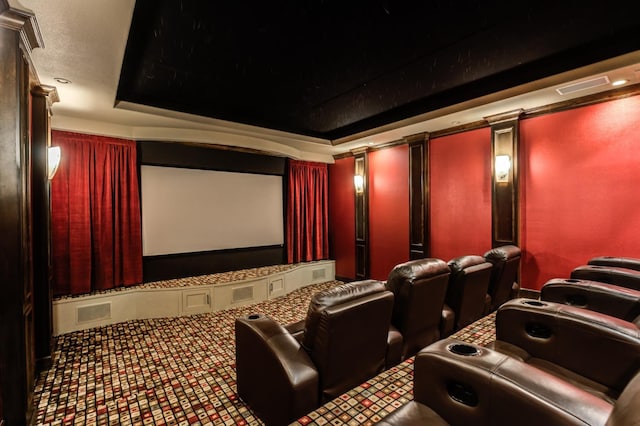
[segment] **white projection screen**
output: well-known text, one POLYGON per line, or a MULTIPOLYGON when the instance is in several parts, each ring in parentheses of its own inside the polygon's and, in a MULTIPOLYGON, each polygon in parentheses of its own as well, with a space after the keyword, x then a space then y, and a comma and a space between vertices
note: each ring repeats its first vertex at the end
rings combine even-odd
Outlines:
POLYGON ((143 165, 141 169, 141 187, 143 255, 148 256, 239 248, 282 245, 284 240, 283 223, 283 189, 281 176, 229 172, 143 165))

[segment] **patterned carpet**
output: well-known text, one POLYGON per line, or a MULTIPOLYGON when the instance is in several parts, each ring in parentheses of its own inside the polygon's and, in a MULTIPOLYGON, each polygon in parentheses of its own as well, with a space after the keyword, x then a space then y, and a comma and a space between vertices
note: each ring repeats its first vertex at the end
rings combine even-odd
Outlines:
MULTIPOLYGON (((39 376, 34 397, 36 425, 257 425, 263 424, 235 394, 235 359, 234 322, 236 317, 257 312, 266 313, 282 324, 304 319, 310 297, 317 292, 341 283, 334 281, 302 288, 282 297, 245 307, 188 317, 138 320, 62 335, 57 338, 52 368, 39 376)), ((372 424, 412 399, 413 359, 409 359, 352 390, 294 423, 300 425, 349 425, 372 424)), ((494 340, 494 316, 490 315, 453 335, 462 340, 483 344, 494 340)))

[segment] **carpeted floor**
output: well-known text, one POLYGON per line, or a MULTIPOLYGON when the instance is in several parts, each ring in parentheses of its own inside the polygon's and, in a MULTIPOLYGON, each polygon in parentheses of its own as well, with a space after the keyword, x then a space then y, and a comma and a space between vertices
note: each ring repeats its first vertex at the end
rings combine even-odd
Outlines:
MULTIPOLYGON (((138 320, 63 335, 56 338, 53 367, 39 376, 34 397, 37 425, 257 425, 262 423, 235 394, 235 362, 234 321, 236 317, 257 312, 265 313, 284 324, 304 319, 311 295, 341 283, 334 281, 306 287, 279 298, 249 306, 206 314, 175 318, 138 320)), ((409 359, 300 419, 296 424, 338 425, 372 424, 412 399, 413 360, 409 359)), ((453 335, 462 340, 483 344, 494 340, 494 318, 492 314, 453 335)))

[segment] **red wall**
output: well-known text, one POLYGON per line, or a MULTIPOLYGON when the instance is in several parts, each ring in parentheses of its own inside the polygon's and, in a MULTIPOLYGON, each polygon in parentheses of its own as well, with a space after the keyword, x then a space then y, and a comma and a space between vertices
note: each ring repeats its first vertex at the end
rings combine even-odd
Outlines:
POLYGON ((336 160, 335 164, 329 164, 329 236, 330 240, 331 258, 335 260, 336 278, 355 278, 355 197, 353 180, 355 161, 353 157, 336 160))
POLYGON ((590 257, 601 255, 640 257, 640 102, 640 96, 628 98, 524 120, 520 124, 521 174, 521 245, 524 251, 521 285, 525 288, 539 289, 548 280, 555 277, 568 277, 572 268, 586 263, 590 257))
POLYGON ((471 254, 482 255, 491 248, 491 133, 489 127, 430 140, 430 211, 429 224, 431 257, 439 258, 446 261, 459 256, 471 254))
POLYGON ((368 156, 369 178, 369 237, 370 259, 370 278, 375 279, 386 280, 389 273, 395 265, 409 260, 409 150, 407 144, 371 152, 368 156))

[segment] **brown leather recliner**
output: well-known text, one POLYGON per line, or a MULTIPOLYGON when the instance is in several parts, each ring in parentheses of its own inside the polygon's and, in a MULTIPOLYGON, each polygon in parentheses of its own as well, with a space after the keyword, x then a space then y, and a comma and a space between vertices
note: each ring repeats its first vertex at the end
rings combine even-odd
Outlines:
POLYGON ((414 400, 382 419, 380 425, 497 425, 599 425, 616 426, 640 424, 640 374, 636 371, 616 401, 610 402, 597 397, 552 374, 502 353, 486 348, 452 339, 445 339, 434 343, 417 354, 414 363, 414 400))
POLYGON ((518 296, 519 289, 518 276, 520 266, 521 252, 520 248, 514 245, 505 245, 488 251, 484 254, 484 258, 493 265, 488 294, 490 298, 486 307, 485 313, 489 313, 494 311, 502 304, 508 300, 518 296))
POLYGON ((395 298, 392 318, 390 335, 399 334, 402 346, 400 351, 395 351, 391 345, 390 353, 387 357, 387 369, 403 360, 414 355, 421 349, 439 338, 442 324, 444 329, 449 330, 453 328, 454 318, 454 313, 444 302, 450 273, 450 269, 443 260, 434 258, 426 258, 411 261, 396 265, 390 273, 386 282, 386 288, 394 294, 395 298))
POLYGON ((485 260, 484 257, 475 255, 468 255, 455 258, 449 261, 448 265, 451 271, 445 302, 455 313, 455 323, 454 330, 458 330, 479 319, 484 315, 488 298, 487 294, 493 265, 485 260))
POLYGON ((536 301, 529 299, 515 299, 505 303, 498 309, 496 317, 496 341, 491 345, 493 349, 519 359, 566 381, 601 399, 611 402, 615 400, 640 367, 640 330, 636 324, 593 311, 557 303, 536 301))
POLYGON ((636 290, 640 290, 640 271, 626 268, 610 266, 588 265, 577 266, 571 273, 570 278, 595 281, 631 288, 636 290))
POLYGON ((636 258, 625 257, 603 256, 598 256, 590 259, 587 263, 588 265, 607 266, 614 267, 618 267, 640 271, 640 259, 636 258))
POLYGON ((540 297, 542 301, 561 303, 610 315, 631 322, 640 321, 640 291, 624 287, 594 281, 574 279, 566 279, 556 278, 546 282, 541 289, 540 297))
POLYGON ((259 314, 237 318, 235 323, 237 390, 241 399, 268 425, 287 424, 381 372, 384 368, 388 335, 393 304, 393 294, 385 289, 383 282, 368 280, 346 284, 318 293, 312 297, 305 322, 304 333, 298 340, 284 327, 265 315, 259 314))

